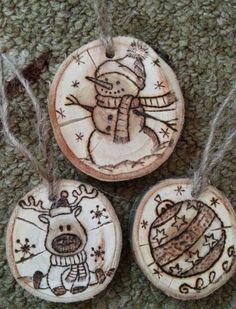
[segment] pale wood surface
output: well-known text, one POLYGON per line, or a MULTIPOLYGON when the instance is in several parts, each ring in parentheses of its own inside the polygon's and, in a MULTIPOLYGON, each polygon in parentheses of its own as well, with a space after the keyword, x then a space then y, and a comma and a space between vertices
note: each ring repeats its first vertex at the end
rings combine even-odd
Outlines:
POLYGON ((20 200, 15 209, 8 224, 7 235, 7 256, 12 273, 20 285, 34 295, 49 301, 58 302, 75 302, 90 299, 105 289, 112 279, 119 263, 122 241, 120 224, 113 208, 109 201, 103 194, 87 184, 70 180, 62 180, 59 186, 60 198, 58 203, 53 205, 48 199, 46 187, 42 185, 35 188, 20 200))
POLYGON ((108 181, 120 181, 140 177, 153 171, 166 161, 174 149, 181 132, 184 120, 184 103, 177 79, 171 68, 146 44, 138 40, 127 37, 114 37, 115 51, 115 57, 110 59, 105 56, 104 48, 99 41, 94 41, 72 53, 61 65, 52 84, 49 99, 49 112, 56 139, 65 156, 78 168, 84 172, 98 179, 108 181))
POLYGON ((236 235, 236 218, 235 213, 231 205, 224 195, 211 185, 200 196, 197 201, 192 199, 191 192, 192 184, 190 179, 170 179, 161 182, 152 188, 141 198, 135 210, 132 229, 132 247, 137 263, 150 281, 168 295, 182 300, 197 299, 207 296, 224 284, 234 274, 236 267, 235 255, 236 235))

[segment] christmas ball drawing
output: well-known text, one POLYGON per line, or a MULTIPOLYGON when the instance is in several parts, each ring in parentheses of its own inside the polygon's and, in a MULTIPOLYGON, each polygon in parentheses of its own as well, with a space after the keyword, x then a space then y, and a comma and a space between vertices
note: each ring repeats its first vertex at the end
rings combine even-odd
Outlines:
POLYGON ((143 272, 153 285, 160 289, 169 296, 183 300, 199 299, 210 294, 227 282, 234 275, 236 268, 235 250, 236 246, 236 217, 233 207, 224 195, 214 187, 209 186, 195 200, 192 196, 192 179, 182 179, 168 179, 160 182, 147 191, 136 204, 132 219, 133 219, 131 239, 132 248, 136 261, 143 272))
POLYGON ((163 200, 156 206, 157 217, 151 225, 149 239, 153 258, 159 267, 168 274, 181 278, 203 273, 213 266, 222 254, 225 243, 225 233, 222 229, 223 225, 222 221, 212 209, 200 201, 190 200, 183 201, 175 204, 169 200, 163 200))
POLYGON ((49 101, 49 113, 56 138, 62 150, 71 162, 84 172, 101 180, 118 181, 139 177, 150 172, 162 164, 172 152, 179 137, 183 124, 184 105, 182 95, 176 77, 171 69, 150 47, 141 41, 130 38, 119 37, 114 39, 115 49, 115 54, 113 58, 106 58, 103 45, 98 41, 92 42, 75 52, 64 62, 56 75, 51 88, 49 101))

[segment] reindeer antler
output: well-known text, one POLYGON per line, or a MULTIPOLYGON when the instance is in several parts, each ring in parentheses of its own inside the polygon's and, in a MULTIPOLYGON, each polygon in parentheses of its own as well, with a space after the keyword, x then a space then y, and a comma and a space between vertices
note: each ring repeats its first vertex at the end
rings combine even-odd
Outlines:
POLYGON ((29 197, 28 195, 27 201, 23 200, 20 200, 19 202, 19 206, 24 209, 31 209, 38 212, 43 213, 49 213, 49 209, 44 208, 43 206, 43 202, 44 201, 40 200, 36 203, 34 196, 30 195, 29 197))
POLYGON ((73 207, 75 207, 79 205, 83 199, 92 199, 97 197, 98 195, 98 191, 94 188, 93 188, 89 191, 85 185, 84 184, 80 184, 82 185, 79 185, 78 190, 74 190, 73 189, 72 194, 75 198, 74 202, 71 204, 69 204, 73 207))

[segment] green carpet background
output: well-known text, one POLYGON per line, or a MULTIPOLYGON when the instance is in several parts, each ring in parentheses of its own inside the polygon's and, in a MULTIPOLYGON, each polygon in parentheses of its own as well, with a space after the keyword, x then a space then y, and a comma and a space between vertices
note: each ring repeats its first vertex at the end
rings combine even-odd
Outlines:
MULTIPOLYGON (((137 195, 160 180, 172 177, 190 177, 198 164, 208 132, 209 123, 218 107, 230 89, 235 78, 236 56, 235 33, 236 11, 235 0, 140 0, 121 0, 112 2, 113 34, 133 36, 144 41, 156 50, 173 68, 180 82, 186 105, 186 113, 185 124, 182 135, 173 154, 166 163, 153 173, 142 178, 127 182, 109 184, 100 182, 79 172, 66 160, 56 144, 54 136, 52 140, 57 166, 57 175, 61 178, 76 179, 88 182, 116 196, 123 196, 125 200, 110 197, 122 225, 124 244, 119 268, 112 282, 104 292, 92 300, 79 304, 54 304, 35 298, 21 288, 14 280, 7 264, 5 252, 5 235, 7 223, 18 200, 40 182, 30 164, 5 143, 2 134, 0 138, 0 308, 138 308, 158 308, 162 309, 183 308, 212 308, 216 309, 236 308, 236 278, 230 280, 227 284, 212 295, 199 301, 180 302, 166 296, 150 284, 136 265, 132 256, 128 239, 130 210, 137 195)), ((0 0, 0 46, 4 46, 11 57, 15 59, 21 69, 30 63, 48 48, 53 52, 49 67, 32 86, 43 108, 47 109, 47 97, 50 83, 61 62, 72 52, 79 47, 97 38, 94 9, 92 1, 64 0, 0 0)), ((38 155, 36 136, 33 129, 35 119, 29 100, 22 91, 16 93, 11 103, 11 118, 12 130, 38 155)), ((236 209, 236 152, 233 144, 225 158, 213 173, 211 179, 213 184, 225 193, 236 209)), ((231 125, 236 125, 234 107, 233 112, 228 110, 223 114, 217 135, 219 140, 231 125)))

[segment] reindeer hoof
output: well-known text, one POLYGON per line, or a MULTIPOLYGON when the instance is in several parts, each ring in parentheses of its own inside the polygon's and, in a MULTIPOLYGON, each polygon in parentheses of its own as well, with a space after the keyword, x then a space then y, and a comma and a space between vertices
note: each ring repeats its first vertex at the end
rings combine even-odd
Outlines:
POLYGON ((96 270, 95 273, 99 284, 102 284, 105 280, 106 277, 104 271, 100 268, 96 270))
POLYGON ((66 293, 66 289, 62 286, 58 286, 60 287, 53 288, 52 291, 56 296, 60 296, 65 294, 66 293))
POLYGON ((40 288, 40 284, 43 277, 44 276, 42 272, 40 271, 36 271, 33 276, 33 285, 35 289, 39 289, 40 288))
POLYGON ((71 289, 71 293, 74 294, 80 293, 87 289, 87 287, 86 286, 82 286, 80 287, 75 287, 71 289))

